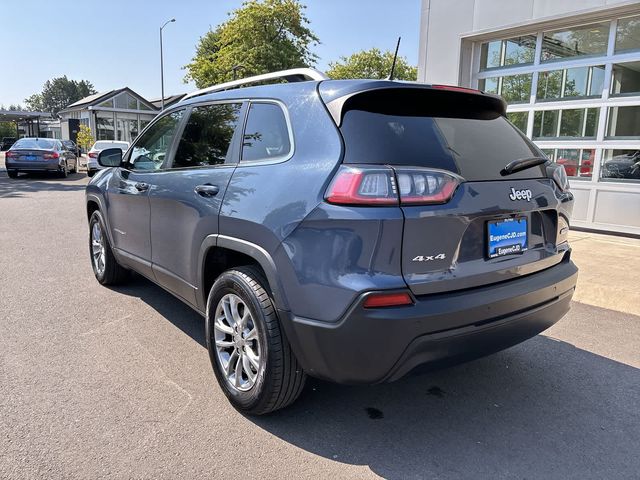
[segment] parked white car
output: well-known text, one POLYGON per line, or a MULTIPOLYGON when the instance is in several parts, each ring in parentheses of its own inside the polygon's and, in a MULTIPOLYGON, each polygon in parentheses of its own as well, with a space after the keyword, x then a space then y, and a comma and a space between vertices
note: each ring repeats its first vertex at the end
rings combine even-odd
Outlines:
POLYGON ((103 150, 111 148, 120 148, 124 154, 128 149, 130 144, 128 142, 120 141, 114 141, 100 140, 94 144, 88 153, 87 168, 87 174, 90 178, 99 170, 106 167, 100 166, 97 161, 99 153, 103 150))

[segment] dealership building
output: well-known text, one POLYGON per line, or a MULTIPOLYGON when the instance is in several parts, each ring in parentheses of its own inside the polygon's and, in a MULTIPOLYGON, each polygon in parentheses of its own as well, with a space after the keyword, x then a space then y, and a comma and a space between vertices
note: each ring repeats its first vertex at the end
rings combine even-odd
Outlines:
POLYGON ((552 159, 565 166, 575 198, 572 225, 585 228, 640 235, 640 1, 591 0, 422 0, 418 79, 427 83, 456 84, 502 95, 508 103, 507 116, 552 159))

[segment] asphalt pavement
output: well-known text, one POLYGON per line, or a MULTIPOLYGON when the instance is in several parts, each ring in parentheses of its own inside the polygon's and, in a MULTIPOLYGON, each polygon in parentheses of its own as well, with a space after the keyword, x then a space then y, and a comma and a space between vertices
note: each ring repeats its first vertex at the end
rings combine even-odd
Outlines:
MULTIPOLYGON (((63 180, 40 175, 10 180, 0 171, 0 478, 329 478, 550 479, 638 479, 640 472, 640 317, 633 313, 576 302, 568 315, 545 334, 496 355, 450 369, 409 377, 392 384, 369 387, 347 387, 311 380, 295 405, 265 418, 244 417, 230 407, 216 383, 205 348, 203 319, 169 294, 138 276, 122 288, 103 288, 95 281, 90 267, 83 190, 88 178, 82 173, 63 180)), ((639 250, 630 248, 627 269, 640 267, 639 250)), ((637 268, 635 285, 620 285, 621 296, 637 295, 637 268)), ((607 283, 615 287, 615 275, 607 283)))

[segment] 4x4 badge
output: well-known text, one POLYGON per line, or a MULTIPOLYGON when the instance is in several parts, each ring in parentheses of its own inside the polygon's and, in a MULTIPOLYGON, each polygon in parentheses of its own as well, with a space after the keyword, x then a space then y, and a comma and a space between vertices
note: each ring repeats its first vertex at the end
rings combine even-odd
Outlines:
POLYGON ((532 193, 530 189, 515 190, 512 186, 511 188, 511 192, 509 196, 509 197, 512 201, 519 200, 523 200, 530 201, 532 197, 532 193))

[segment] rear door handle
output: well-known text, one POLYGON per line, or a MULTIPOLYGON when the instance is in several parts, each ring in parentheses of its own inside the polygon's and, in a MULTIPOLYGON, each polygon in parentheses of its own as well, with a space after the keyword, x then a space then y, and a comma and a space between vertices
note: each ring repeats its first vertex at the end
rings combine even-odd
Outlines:
POLYGON ((217 195, 219 191, 219 187, 214 185, 209 184, 205 184, 203 185, 199 185, 195 187, 195 192, 200 195, 204 197, 213 197, 217 195))
POLYGON ((150 185, 146 183, 141 182, 137 182, 135 185, 135 187, 139 192, 143 192, 148 190, 150 185))

